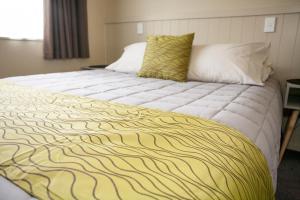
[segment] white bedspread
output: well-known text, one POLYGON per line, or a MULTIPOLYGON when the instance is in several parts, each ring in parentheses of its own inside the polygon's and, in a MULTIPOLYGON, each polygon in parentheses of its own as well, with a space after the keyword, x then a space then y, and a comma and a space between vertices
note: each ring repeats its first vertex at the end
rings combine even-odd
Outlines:
MULTIPOLYGON (((276 188, 278 159, 278 155, 280 144, 282 113, 282 102, 279 85, 277 81, 273 79, 267 80, 265 87, 231 84, 192 82, 183 83, 166 80, 139 78, 132 74, 119 73, 107 70, 94 70, 90 71, 84 71, 26 76, 8 78, 6 79, 19 84, 48 89, 57 92, 63 92, 76 95, 117 102, 127 104, 138 105, 146 107, 188 114, 214 120, 228 125, 238 130, 252 140, 260 149, 266 157, 273 180, 274 187, 276 188)), ((8 191, 15 186, 0 178, 0 200, 4 197, 3 192, 8 191), (2 188, 9 188, 6 190, 2 188)), ((19 194, 23 192, 16 189, 16 194, 18 194, 20 199, 30 199, 27 194, 19 194)))

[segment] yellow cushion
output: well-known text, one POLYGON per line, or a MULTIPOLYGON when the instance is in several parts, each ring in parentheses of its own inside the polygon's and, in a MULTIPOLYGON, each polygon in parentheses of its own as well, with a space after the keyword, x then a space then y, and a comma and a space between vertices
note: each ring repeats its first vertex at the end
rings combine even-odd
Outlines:
POLYGON ((149 36, 147 39, 147 45, 146 49, 142 68, 138 74, 138 76, 143 77, 167 79, 178 81, 186 81, 192 46, 193 41, 194 37, 194 33, 181 36, 149 36))

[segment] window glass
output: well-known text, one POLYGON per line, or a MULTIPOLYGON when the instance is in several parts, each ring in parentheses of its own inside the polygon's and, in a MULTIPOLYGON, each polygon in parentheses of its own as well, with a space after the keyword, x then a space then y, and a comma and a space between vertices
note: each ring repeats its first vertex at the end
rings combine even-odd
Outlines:
POLYGON ((30 39, 34 40, 43 38, 43 0, 0 0, 0 37, 3 37, 13 39, 30 39))

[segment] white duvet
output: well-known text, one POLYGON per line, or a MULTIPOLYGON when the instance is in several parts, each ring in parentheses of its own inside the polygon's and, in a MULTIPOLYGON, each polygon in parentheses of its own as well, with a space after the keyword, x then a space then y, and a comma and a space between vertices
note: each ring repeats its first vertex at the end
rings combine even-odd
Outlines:
MULTIPOLYGON (((18 84, 48 89, 55 92, 63 92, 76 95, 117 102, 127 104, 136 105, 168 111, 177 112, 188 114, 214 120, 234 128, 238 130, 254 142, 266 157, 273 180, 274 189, 276 187, 278 159, 278 155, 280 144, 282 113, 282 103, 279 85, 276 80, 271 79, 266 82, 264 87, 256 86, 229 84, 194 82, 188 82, 184 83, 165 80, 140 78, 132 74, 120 73, 107 70, 94 70, 90 71, 84 71, 26 76, 6 78, 18 84)), ((30 199, 30 197, 24 192, 4 179, 0 177, 0 199, 30 199)))

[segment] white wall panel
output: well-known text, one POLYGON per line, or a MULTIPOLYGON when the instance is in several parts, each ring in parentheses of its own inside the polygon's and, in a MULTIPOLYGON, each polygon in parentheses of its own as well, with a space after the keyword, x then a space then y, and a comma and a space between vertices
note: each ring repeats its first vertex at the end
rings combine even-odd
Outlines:
POLYGON ((271 52, 270 59, 273 64, 276 74, 282 81, 291 78, 300 77, 300 29, 299 25, 300 21, 300 13, 295 13, 293 14, 287 14, 271 15, 277 17, 277 25, 275 33, 263 33, 264 21, 266 16, 262 15, 258 16, 232 17, 203 18, 195 19, 164 20, 148 21, 140 21, 144 23, 144 34, 140 35, 136 34, 136 22, 110 23, 106 24, 106 41, 107 61, 110 63, 117 59, 121 54, 124 46, 139 41, 145 41, 147 35, 158 34, 169 34, 178 35, 193 32, 197 33, 193 44, 229 43, 244 42, 253 42, 257 41, 262 42, 271 42, 271 52))

